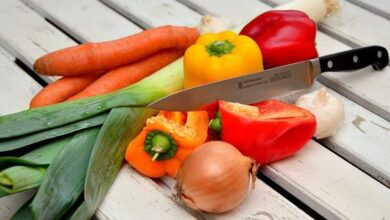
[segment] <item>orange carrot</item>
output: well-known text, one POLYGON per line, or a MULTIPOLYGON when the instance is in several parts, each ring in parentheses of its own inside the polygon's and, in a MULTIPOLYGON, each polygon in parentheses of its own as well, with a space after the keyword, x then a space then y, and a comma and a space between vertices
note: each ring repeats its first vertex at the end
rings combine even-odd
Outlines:
POLYGON ((93 73, 105 69, 110 69, 129 64, 156 53, 161 50, 170 48, 185 49, 195 42, 200 33, 194 28, 175 26, 163 26, 154 29, 146 30, 142 32, 116 40, 96 43, 88 43, 59 50, 48 54, 35 61, 34 65, 34 69, 37 73, 45 75, 51 75, 72 76, 93 73))
POLYGON ((100 77, 102 73, 97 74, 82 76, 64 77, 50 84, 38 92, 33 98, 30 102, 30 108, 34 108, 53 104, 62 102, 81 91, 94 81, 100 77))
POLYGON ((151 56, 132 64, 114 69, 106 73, 82 91, 67 100, 71 100, 78 99, 93 96, 105 94, 109 93, 114 91, 128 86, 150 75, 156 71, 167 65, 178 58, 184 54, 184 50, 174 49, 166 49, 166 50, 159 52, 155 55, 151 56))

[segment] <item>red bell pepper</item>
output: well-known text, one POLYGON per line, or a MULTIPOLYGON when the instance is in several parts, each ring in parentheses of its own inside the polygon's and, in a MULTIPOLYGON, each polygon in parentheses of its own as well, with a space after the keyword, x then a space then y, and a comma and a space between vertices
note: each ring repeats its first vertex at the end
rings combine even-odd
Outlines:
POLYGON ((263 57, 264 68, 270 68, 297 62, 318 57, 317 51, 315 47, 316 23, 312 20, 303 12, 295 10, 273 10, 264 13, 255 18, 244 27, 240 33, 242 35, 247 35, 256 41, 261 50, 263 57))
POLYGON ((232 144, 240 150, 243 154, 256 160, 259 164, 263 164, 275 161, 287 157, 291 155, 303 147, 314 135, 316 128, 316 123, 315 116, 308 111, 299 107, 281 102, 276 100, 268 100, 254 104, 251 106, 234 103, 219 101, 219 108, 222 126, 221 136, 222 140, 232 144))

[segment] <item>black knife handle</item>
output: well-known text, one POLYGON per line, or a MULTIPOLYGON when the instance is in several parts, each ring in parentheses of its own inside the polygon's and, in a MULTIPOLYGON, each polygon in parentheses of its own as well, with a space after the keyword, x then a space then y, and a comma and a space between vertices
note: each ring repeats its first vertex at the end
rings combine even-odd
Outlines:
POLYGON ((368 66, 372 65, 375 70, 380 70, 387 66, 389 61, 389 56, 386 48, 379 46, 367 46, 369 47, 364 47, 333 54, 320 57, 319 59, 321 70, 321 72, 338 71, 347 71, 360 69, 368 66))

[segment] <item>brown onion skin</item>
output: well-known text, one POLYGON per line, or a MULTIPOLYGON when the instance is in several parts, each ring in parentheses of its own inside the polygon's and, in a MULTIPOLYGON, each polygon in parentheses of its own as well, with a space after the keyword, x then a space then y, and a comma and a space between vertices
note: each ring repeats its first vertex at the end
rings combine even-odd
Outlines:
POLYGON ((250 187, 250 171, 253 165, 253 160, 244 156, 232 145, 228 143, 220 141, 211 141, 200 145, 182 164, 177 177, 178 184, 177 186, 179 198, 188 206, 193 209, 213 213, 222 213, 230 210, 234 208, 243 201, 250 187))

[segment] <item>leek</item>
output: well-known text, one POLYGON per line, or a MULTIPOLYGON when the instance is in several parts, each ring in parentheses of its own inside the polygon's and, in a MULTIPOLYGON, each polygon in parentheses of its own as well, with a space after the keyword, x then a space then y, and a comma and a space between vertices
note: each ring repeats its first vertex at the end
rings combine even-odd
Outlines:
POLYGON ((81 205, 72 218, 75 219, 86 219, 91 218, 103 199, 116 177, 122 164, 125 150, 128 144, 142 129, 146 122, 147 118, 151 117, 154 112, 153 110, 142 107, 134 107, 130 108, 117 108, 112 110, 102 128, 96 141, 91 157, 86 178, 84 197, 84 203, 81 205))
POLYGON ((40 185, 45 175, 47 166, 51 163, 53 159, 64 145, 69 142, 70 138, 67 137, 51 142, 24 155, 20 157, 0 157, 0 197, 25 190, 34 188, 40 185))
POLYGON ((39 186, 45 175, 46 171, 46 167, 36 167, 18 166, 14 166, 3 170, 0 174, 0 197, 8 195, 14 193, 34 188, 39 186))
POLYGON ((0 139, 0 152, 9 151, 22 148, 42 141, 54 138, 75 132, 84 129, 96 126, 103 124, 104 121, 108 114, 104 113, 94 117, 89 118, 59 127, 48 130, 43 131, 15 138, 0 139))
POLYGON ((91 153, 93 147, 100 128, 90 128, 76 133, 72 139, 58 154, 47 170, 47 174, 44 179, 39 189, 30 206, 34 216, 38 219, 57 219, 65 213, 77 199, 84 189, 84 181, 91 153))
POLYGON ((182 88, 183 82, 183 67, 182 59, 178 59, 150 76, 126 88, 110 94, 82 99, 24 111, 0 117, 0 138, 9 138, 49 129, 91 117, 116 107, 133 106, 144 106, 156 100, 182 88))

